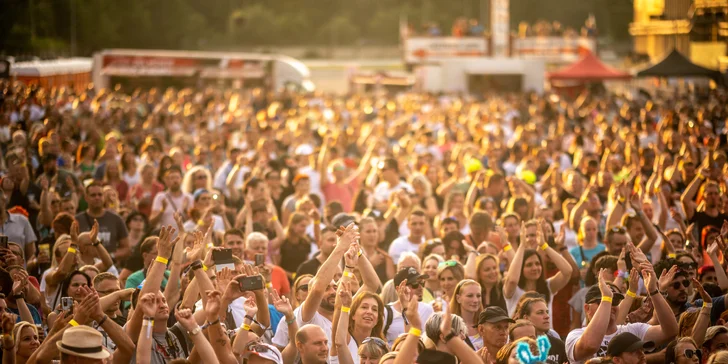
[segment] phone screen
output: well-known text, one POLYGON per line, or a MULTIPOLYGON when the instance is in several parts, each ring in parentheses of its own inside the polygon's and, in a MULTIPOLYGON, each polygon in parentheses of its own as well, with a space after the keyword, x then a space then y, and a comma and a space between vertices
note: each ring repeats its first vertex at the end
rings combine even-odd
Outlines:
POLYGON ((232 249, 217 249, 212 252, 213 261, 215 262, 217 272, 221 271, 221 269, 226 268, 233 270, 235 269, 234 262, 232 256, 232 249))

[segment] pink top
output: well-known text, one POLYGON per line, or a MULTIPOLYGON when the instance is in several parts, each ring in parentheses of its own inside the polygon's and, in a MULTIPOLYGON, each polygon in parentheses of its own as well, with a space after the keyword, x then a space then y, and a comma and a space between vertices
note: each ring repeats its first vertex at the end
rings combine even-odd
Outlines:
POLYGON ((351 212, 353 208, 353 200, 359 188, 359 181, 355 177, 351 182, 343 184, 329 183, 324 185, 322 189, 326 201, 329 202, 337 200, 342 204, 344 212, 351 212))

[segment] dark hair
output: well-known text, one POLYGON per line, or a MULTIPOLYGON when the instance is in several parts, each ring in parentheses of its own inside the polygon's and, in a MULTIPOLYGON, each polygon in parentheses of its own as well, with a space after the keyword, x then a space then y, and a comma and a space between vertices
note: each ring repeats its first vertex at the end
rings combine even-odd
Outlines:
POLYGON ((71 280, 77 275, 82 275, 86 279, 88 287, 93 287, 93 283, 90 277, 85 273, 79 270, 75 270, 68 275, 63 281, 59 293, 61 297, 68 297, 67 291, 70 286, 71 280))
POLYGON ((458 230, 460 229, 460 225, 458 220, 456 218, 452 217, 447 217, 443 219, 440 224, 441 227, 447 224, 455 224, 458 230))
POLYGON ((711 297, 718 297, 724 295, 723 291, 720 287, 720 286, 714 283, 706 283, 702 285, 704 289, 711 297))
POLYGON ((425 242, 425 243, 420 245, 420 253, 418 254, 421 260, 424 260, 424 258, 430 255, 435 248, 439 246, 443 246, 442 240, 438 239, 430 239, 426 241, 425 242))
POLYGON ((104 186, 103 184, 97 181, 93 181, 87 186, 86 186, 85 190, 86 194, 88 194, 90 189, 94 187, 97 187, 103 190, 104 186))
POLYGON ((143 240, 140 246, 140 251, 142 254, 151 252, 157 244, 158 240, 158 236, 149 236, 143 240))
POLYGON ((446 252, 450 250, 450 244, 454 241, 458 243, 457 254, 461 259, 466 258, 467 252, 462 242, 462 241, 466 239, 464 235, 458 231, 451 231, 443 237, 442 242, 445 248, 446 252))
POLYGON ((246 239, 245 233, 241 230, 236 228, 232 228, 230 229, 229 229, 224 232, 223 238, 224 240, 227 236, 232 235, 238 236, 244 239, 246 239))
POLYGON ((425 217, 426 219, 426 215, 425 212, 421 209, 418 208, 418 209, 413 210, 409 215, 410 217, 413 216, 425 217))
POLYGON ((483 211, 477 211, 471 215, 469 223, 470 228, 474 232, 478 231, 484 233, 490 232, 493 228, 493 222, 491 216, 487 213, 483 211))
MULTIPOLYGON (((610 255, 608 251, 604 251, 600 252, 593 256, 590 262, 588 262, 588 268, 584 280, 586 286, 591 286, 598 283, 598 277, 595 271, 596 262, 602 257, 610 255)), ((580 268, 581 262, 576 262, 580 268)))
POLYGON ((250 189, 256 188, 259 185, 264 182, 262 180, 256 177, 252 177, 245 183, 244 190, 246 192, 250 189))
POLYGON ((149 225, 149 222, 147 216, 140 212, 136 210, 132 210, 129 214, 126 219, 125 223, 127 227, 134 218, 138 217, 142 217, 144 221, 144 227, 145 233, 149 225))
POLYGON ((523 273, 525 268, 525 264, 526 260, 532 256, 536 256, 542 268, 541 274, 536 282, 536 291, 545 297, 546 302, 550 302, 550 297, 551 299, 549 288, 545 278, 545 268, 541 257, 536 250, 530 249, 526 249, 524 253, 518 286, 522 289, 525 289, 526 285, 526 279, 523 273))

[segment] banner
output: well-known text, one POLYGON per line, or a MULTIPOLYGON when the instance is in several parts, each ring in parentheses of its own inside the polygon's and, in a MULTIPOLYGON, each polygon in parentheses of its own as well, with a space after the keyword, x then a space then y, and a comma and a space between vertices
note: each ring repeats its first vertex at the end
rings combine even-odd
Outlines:
POLYGON ((405 61, 408 63, 421 63, 430 60, 446 58, 471 57, 480 57, 487 56, 488 52, 488 46, 485 38, 477 37, 414 37, 405 40, 405 61))

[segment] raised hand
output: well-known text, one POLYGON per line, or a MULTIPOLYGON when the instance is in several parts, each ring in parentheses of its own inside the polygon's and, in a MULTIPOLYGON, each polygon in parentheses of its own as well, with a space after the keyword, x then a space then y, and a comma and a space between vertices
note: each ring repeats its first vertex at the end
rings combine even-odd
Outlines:
POLYGON ((617 263, 618 271, 622 272, 626 272, 627 270, 625 257, 626 255, 626 248, 622 248, 617 263))
POLYGON ((95 219, 94 218, 94 223, 90 231, 90 233, 89 237, 91 242, 94 243, 97 241, 99 229, 99 225, 97 220, 95 219))
POLYGON ((599 274, 599 280, 598 284, 599 284, 600 291, 603 297, 613 297, 613 292, 612 290, 607 284, 603 277, 604 275, 607 271, 605 268, 601 268, 599 274))
POLYGON ((271 302, 276 310, 284 315, 288 319, 293 316, 293 309, 291 304, 286 296, 280 296, 276 290, 272 290, 271 295, 271 302))
POLYGON ((636 293, 639 287, 639 271, 634 267, 630 270, 629 286, 628 288, 630 292, 636 293))
POLYGON ((309 217, 314 221, 314 223, 321 220, 321 216, 318 210, 319 209, 313 208, 308 213, 309 217))
POLYGON ((490 356, 490 354, 485 346, 476 352, 480 357, 484 364, 491 364, 493 361, 490 356))
POLYGON ((69 233, 70 234, 72 243, 78 243, 79 229, 78 221, 74 220, 71 225, 69 233))
POLYGON ((234 277, 234 272, 228 268, 223 268, 221 271, 217 272, 217 284, 219 289, 224 289, 227 294, 227 288, 234 277))
POLYGON ((244 308, 247 316, 253 317, 257 314, 258 310, 255 300, 251 299, 247 299, 244 304, 244 308))
POLYGON ((208 296, 207 303, 204 308, 208 321, 212 322, 218 319, 220 307, 221 307, 221 296, 222 294, 218 291, 211 291, 209 290, 204 293, 208 296))
MULTIPOLYGON (((245 293, 241 289, 238 279, 246 277, 248 276, 245 274, 241 274, 229 280, 227 284, 223 286, 222 282, 219 282, 219 289, 225 289, 224 293, 224 297, 225 301, 229 301, 231 302, 238 298, 243 297, 245 293)), ((218 272, 218 282, 220 275, 218 272)))
POLYGON ((339 297, 341 301, 343 307, 351 307, 352 301, 352 293, 350 289, 350 286, 348 282, 343 282, 340 284, 339 291, 339 297))
POLYGON ((15 324, 16 319, 15 319, 11 313, 7 312, 2 312, 0 318, 0 328, 2 328, 2 333, 5 334, 11 335, 13 331, 15 324))
MULTIPOLYGON (((446 307, 443 314, 442 321, 440 327, 440 332, 441 338, 444 342, 444 338, 448 336, 452 331, 452 317, 450 312, 449 307, 446 307)), ((416 309, 415 312, 417 312, 416 309)))
POLYGON ((157 312, 158 308, 157 297, 156 293, 145 293, 139 300, 139 306, 142 310, 145 317, 149 317, 154 318, 157 312))
POLYGON ((12 294, 15 295, 21 294, 27 286, 28 282, 28 275, 26 271, 22 269, 18 269, 12 276, 13 281, 12 290, 12 294))
POLYGON ((407 307, 411 298, 411 292, 409 292, 409 288, 407 286, 407 279, 406 279, 401 282, 399 286, 396 287, 396 291, 400 305, 404 308, 407 307))
MULTIPOLYGON (((652 292, 658 288, 658 280, 654 271, 651 265, 647 264, 641 264, 640 267, 645 284, 648 290, 648 292, 652 292)), ((670 275, 669 271, 667 277, 671 276, 674 277, 674 274, 670 275)), ((670 277, 670 282, 672 279, 670 277)))
POLYGON ((353 223, 352 223, 347 226, 339 237, 336 248, 347 249, 356 241, 358 241, 359 237, 359 233, 355 227, 357 226, 353 223))
POLYGON ((711 297, 705 290, 701 283, 695 278, 691 278, 694 287, 698 292, 703 300, 704 303, 712 303, 712 299, 711 297))
POLYGON ((526 236, 527 232, 526 234, 525 222, 522 222, 519 231, 519 239, 520 243, 519 244, 519 248, 522 247, 527 248, 526 243, 527 241, 526 236))
POLYGON ((671 283, 675 276, 678 270, 678 266, 674 265, 667 271, 663 270, 658 280, 659 284, 659 288, 661 292, 665 292, 671 283))
POLYGON ((650 264, 645 255, 641 250, 641 249, 636 248, 632 242, 628 242, 627 247, 627 248, 630 252, 632 261, 638 264, 635 265, 639 265, 645 263, 650 264))
POLYGON ((641 193, 633 193, 630 197, 630 206, 634 209, 636 213, 638 213, 642 211, 642 197, 641 193))
POLYGON ((181 213, 175 212, 173 216, 177 226, 177 228, 180 232, 184 232, 184 225, 181 213))
POLYGON ((171 254, 174 246, 179 239, 179 237, 172 239, 176 231, 176 229, 170 226, 165 226, 160 230, 158 244, 157 243, 158 251, 158 255, 164 257, 168 258, 171 254))
POLYGON ((345 265, 351 267, 356 267, 358 263, 359 257, 358 252, 359 254, 360 247, 358 243, 353 243, 349 248, 347 251, 344 256, 345 260, 345 265))
POLYGON ((197 328, 198 326, 190 309, 178 309, 175 313, 175 317, 180 324, 186 331, 190 332, 197 328))
POLYGON ((422 323, 418 311, 418 298, 414 297, 409 287, 406 287, 407 291, 407 294, 409 298, 406 308, 407 308, 405 315, 410 324, 411 327, 416 328, 422 330, 422 323))

